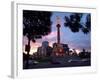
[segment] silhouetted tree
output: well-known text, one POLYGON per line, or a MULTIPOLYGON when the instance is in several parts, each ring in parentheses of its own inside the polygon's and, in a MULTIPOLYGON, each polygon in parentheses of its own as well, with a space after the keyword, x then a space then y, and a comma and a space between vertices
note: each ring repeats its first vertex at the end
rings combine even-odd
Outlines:
POLYGON ((52 14, 51 12, 43 11, 37 11, 27 10, 23 10, 23 34, 25 37, 26 35, 28 39, 28 43, 27 48, 29 48, 25 50, 27 50, 27 64, 26 64, 28 67, 28 63, 30 48, 30 41, 36 42, 35 41, 35 39, 40 38, 44 35, 46 35, 50 33, 51 31, 51 23, 50 18, 52 14))
POLYGON ((79 57, 82 58, 90 58, 91 56, 91 52, 89 52, 84 49, 83 50, 83 51, 79 53, 79 57))
POLYGON ((85 17, 85 22, 82 22, 82 18, 84 14, 85 13, 75 13, 71 14, 68 18, 68 16, 65 16, 65 24, 64 22, 65 27, 69 27, 70 28, 72 32, 79 32, 80 28, 82 30, 84 34, 87 34, 91 29, 91 19, 90 14, 87 14, 86 19, 85 17))

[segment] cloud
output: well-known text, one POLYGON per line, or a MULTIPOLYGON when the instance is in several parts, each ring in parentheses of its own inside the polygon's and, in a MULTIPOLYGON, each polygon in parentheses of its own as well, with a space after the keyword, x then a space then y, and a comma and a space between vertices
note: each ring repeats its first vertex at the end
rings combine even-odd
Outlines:
POLYGON ((32 41, 31 43, 31 47, 37 48, 37 47, 41 46, 41 43, 37 42, 33 43, 32 41))
POLYGON ((48 35, 43 37, 43 39, 45 39, 49 40, 53 38, 57 37, 57 31, 53 31, 55 32, 52 32, 48 35))

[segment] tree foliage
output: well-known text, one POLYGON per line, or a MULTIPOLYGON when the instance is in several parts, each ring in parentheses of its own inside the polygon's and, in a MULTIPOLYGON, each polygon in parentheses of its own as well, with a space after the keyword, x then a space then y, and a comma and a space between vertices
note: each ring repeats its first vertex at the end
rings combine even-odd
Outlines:
POLYGON ((84 14, 85 13, 75 13, 71 14, 68 18, 68 16, 65 16, 65 24, 64 22, 65 27, 69 27, 70 28, 72 32, 79 32, 79 30, 82 30, 84 34, 87 34, 91 29, 91 19, 90 14, 87 14, 86 19, 85 17, 85 22, 86 23, 82 22, 82 18, 84 14))
POLYGON ((35 11, 27 10, 23 10, 23 35, 28 37, 28 39, 33 40, 31 41, 35 42, 35 39, 40 38, 44 35, 46 35, 50 33, 51 31, 51 23, 50 18, 52 14, 51 12, 43 11, 35 11))

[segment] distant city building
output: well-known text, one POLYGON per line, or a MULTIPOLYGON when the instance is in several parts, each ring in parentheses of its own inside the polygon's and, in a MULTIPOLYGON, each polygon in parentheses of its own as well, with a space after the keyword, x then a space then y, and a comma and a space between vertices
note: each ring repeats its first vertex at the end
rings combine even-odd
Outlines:
POLYGON ((47 41, 43 41, 42 44, 43 48, 44 46, 45 48, 49 46, 49 42, 47 41))
POLYGON ((68 55, 69 55, 69 49, 68 44, 62 44, 64 52, 65 53, 68 55))
POLYGON ((47 41, 43 41, 42 44, 42 46, 38 48, 37 52, 38 56, 43 57, 50 56, 52 52, 52 47, 49 46, 49 42, 47 41))
POLYGON ((52 55, 57 56, 63 56, 64 54, 64 52, 62 44, 54 43, 53 46, 53 51, 52 55))
POLYGON ((62 55, 65 55, 65 54, 69 55, 69 49, 68 44, 63 44, 61 43, 60 45, 56 43, 54 43, 53 46, 53 54, 56 54, 57 55, 58 50, 58 46, 61 51, 60 50, 58 54, 61 52, 62 55), (63 53, 64 54, 62 54, 62 53, 63 53))

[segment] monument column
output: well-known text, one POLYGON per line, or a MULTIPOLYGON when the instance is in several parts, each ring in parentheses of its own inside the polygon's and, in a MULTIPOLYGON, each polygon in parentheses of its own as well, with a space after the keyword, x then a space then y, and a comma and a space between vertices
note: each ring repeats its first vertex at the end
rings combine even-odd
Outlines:
POLYGON ((57 15, 57 26, 56 24, 57 30, 57 43, 60 44, 60 29, 61 25, 60 24, 60 19, 57 15))

